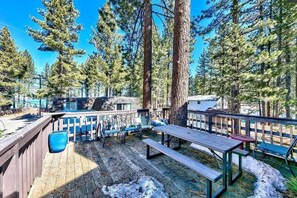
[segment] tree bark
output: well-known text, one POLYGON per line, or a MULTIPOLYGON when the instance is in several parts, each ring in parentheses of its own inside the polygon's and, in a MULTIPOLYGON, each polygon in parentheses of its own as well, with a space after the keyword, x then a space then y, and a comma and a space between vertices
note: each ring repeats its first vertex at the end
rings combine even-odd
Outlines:
POLYGON ((86 97, 90 97, 89 96, 90 89, 88 84, 85 84, 85 93, 86 97))
POLYGON ((152 4, 151 0, 145 0, 144 3, 145 8, 144 27, 144 59, 143 88, 143 108, 146 109, 150 109, 151 107, 151 102, 152 82, 151 78, 152 68, 152 4))
MULTIPOLYGON (((262 111, 262 115, 260 113, 260 116, 264 116, 264 117, 267 116, 266 105, 266 104, 265 100, 263 100, 261 101, 262 111)), ((264 20, 263 11, 263 2, 260 2, 259 13, 260 11, 260 20, 262 21, 264 20)), ((260 70, 262 75, 264 75, 265 69, 265 64, 263 61, 261 64, 261 68, 260 70)), ((261 44, 260 47, 260 52, 262 53, 264 50, 264 44, 261 44)), ((260 34, 261 36, 264 31, 263 27, 261 27, 260 30, 260 34)), ((262 97, 264 97, 263 94, 262 97)))
POLYGON ((176 0, 175 3, 174 29, 173 52, 173 66, 172 81, 171 102, 171 106, 170 123, 182 126, 187 126, 187 113, 188 91, 188 87, 189 73, 188 75, 190 48, 190 0, 176 0))
MULTIPOLYGON (((240 101, 238 97, 240 92, 239 90, 240 86, 239 85, 239 81, 238 77, 235 77, 234 81, 236 81, 231 85, 230 102, 230 109, 231 113, 240 113, 240 101)), ((238 0, 233 0, 232 7, 232 21, 233 25, 238 25, 239 19, 239 7, 238 0)), ((233 59, 231 62, 232 62, 232 64, 235 68, 236 74, 234 75, 238 75, 239 69, 239 65, 238 61, 233 59)), ((235 54, 238 50, 238 48, 237 47, 233 47, 232 50, 235 54)))
MULTIPOLYGON (((283 17, 283 8, 282 1, 280 1, 279 12, 279 19, 278 30, 279 30, 278 34, 277 38, 278 36, 278 50, 281 51, 282 49, 282 33, 283 17)), ((275 117, 279 117, 279 101, 276 101, 275 106, 275 117)), ((280 77, 277 77, 276 84, 277 87, 280 87, 281 85, 281 81, 280 77)), ((280 69, 281 61, 281 55, 279 55, 277 63, 277 64, 280 69)))
MULTIPOLYGON (((286 111, 286 118, 291 118, 290 107, 289 102, 291 98, 290 93, 291 95, 291 75, 289 69, 286 73, 285 78, 285 83, 287 92, 286 95, 286 103, 285 107, 286 111)), ((288 45, 290 44, 287 44, 286 49, 286 63, 289 64, 290 62, 290 52, 289 47, 288 45)))
MULTIPOLYGON (((295 57, 296 58, 295 65, 295 101, 297 98, 297 54, 296 52, 295 57)), ((296 43, 296 47, 297 45, 297 36, 295 39, 296 41, 295 40, 296 43)), ((295 106, 295 110, 297 110, 297 103, 295 106)), ((297 113, 295 116, 295 119, 297 119, 297 113)))

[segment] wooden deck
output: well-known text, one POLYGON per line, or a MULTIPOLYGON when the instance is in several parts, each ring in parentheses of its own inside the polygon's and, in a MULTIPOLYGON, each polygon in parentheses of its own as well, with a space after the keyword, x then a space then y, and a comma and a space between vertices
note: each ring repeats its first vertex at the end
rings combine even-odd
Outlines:
MULTIPOLYGON (((69 143, 66 150, 57 154, 48 153, 44 161, 44 167, 42 171, 42 176, 34 181, 29 197, 106 197, 101 190, 104 185, 111 185, 121 183, 127 183, 140 177, 145 175, 154 177, 165 186, 166 191, 170 197, 205 197, 206 187, 206 180, 184 166, 173 160, 165 156, 160 156, 150 160, 146 160, 146 145, 135 136, 129 135, 126 140, 126 144, 122 144, 113 137, 107 139, 106 147, 102 148, 102 142, 91 142, 69 143)), ((244 172, 243 176, 232 186, 228 188, 227 192, 222 197, 231 197, 235 192, 237 197, 246 197, 252 195, 255 178, 248 173, 244 172)), ((200 161, 218 170, 220 170, 215 160, 211 157, 205 154, 190 148, 185 143, 180 151, 181 152, 200 161)), ((143 138, 148 137, 157 140, 161 140, 160 136, 152 133, 145 134, 143 138)), ((218 185, 213 186, 216 189, 218 185)))

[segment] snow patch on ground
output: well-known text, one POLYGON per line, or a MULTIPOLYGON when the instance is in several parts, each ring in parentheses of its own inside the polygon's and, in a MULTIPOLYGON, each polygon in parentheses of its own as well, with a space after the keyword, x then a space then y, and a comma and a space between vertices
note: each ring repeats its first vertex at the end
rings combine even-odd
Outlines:
MULTIPOLYGON (((286 185, 285 187, 286 180, 280 173, 280 172, 269 165, 263 162, 259 161, 252 157, 248 156, 249 157, 243 157, 242 164, 243 169, 250 172, 256 176, 257 180, 255 184, 255 186, 254 195, 249 198, 256 198, 279 197, 283 197, 280 192, 284 192, 286 189, 286 185)), ((201 150, 211 155, 213 154, 206 148, 199 145, 193 144, 191 144, 191 147, 196 149, 201 150)), ((238 155, 233 154, 232 156, 232 160, 234 164, 238 165, 238 155)))
POLYGON ((162 184, 154 178, 148 176, 144 176, 140 178, 140 179, 132 181, 127 184, 118 184, 110 186, 103 186, 102 190, 105 195, 109 195, 111 197, 132 198, 167 198, 169 197, 167 193, 165 191, 163 184, 162 184))

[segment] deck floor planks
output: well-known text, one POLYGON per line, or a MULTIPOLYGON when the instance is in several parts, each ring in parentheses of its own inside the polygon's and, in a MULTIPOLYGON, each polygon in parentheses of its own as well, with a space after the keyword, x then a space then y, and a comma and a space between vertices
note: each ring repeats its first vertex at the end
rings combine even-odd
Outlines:
MULTIPOLYGON (((51 154, 47 154, 43 167, 42 176, 35 181, 31 191, 29 197, 99 197, 106 198, 101 189, 105 185, 109 185, 121 183, 126 183, 139 178, 144 175, 151 176, 155 178, 164 185, 166 191, 172 197, 202 197, 205 190, 204 181, 198 176, 186 168, 165 156, 160 156, 150 160, 146 160, 146 147, 139 138, 132 135, 128 135, 126 144, 121 144, 112 137, 107 140, 105 148, 102 148, 102 143, 94 141, 73 143, 69 143, 65 151, 61 153, 51 154), (64 183, 59 181, 60 177, 64 183), (197 189, 200 192, 196 193, 197 189)), ((156 135, 149 138, 161 138, 156 135)))

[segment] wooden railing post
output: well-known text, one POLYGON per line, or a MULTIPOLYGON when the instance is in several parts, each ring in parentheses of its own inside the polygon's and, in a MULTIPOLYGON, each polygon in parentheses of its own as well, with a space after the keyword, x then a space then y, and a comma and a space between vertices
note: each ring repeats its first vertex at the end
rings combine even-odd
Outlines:
POLYGON ((214 115, 210 114, 208 116, 208 132, 211 133, 212 133, 212 120, 213 116, 214 115))
POLYGON ((250 119, 247 118, 246 120, 245 127, 245 135, 249 137, 250 137, 250 119))

